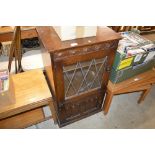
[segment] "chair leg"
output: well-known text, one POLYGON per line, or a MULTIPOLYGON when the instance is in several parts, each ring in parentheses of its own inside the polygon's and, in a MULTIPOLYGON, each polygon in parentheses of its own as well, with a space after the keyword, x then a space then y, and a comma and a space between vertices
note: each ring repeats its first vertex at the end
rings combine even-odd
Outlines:
POLYGON ((145 97, 147 96, 151 89, 151 87, 143 91, 138 101, 138 105, 139 104, 143 101, 144 101, 145 97))
POLYGON ((105 115, 108 113, 112 100, 114 94, 110 92, 107 92, 105 100, 103 107, 104 116, 105 115))

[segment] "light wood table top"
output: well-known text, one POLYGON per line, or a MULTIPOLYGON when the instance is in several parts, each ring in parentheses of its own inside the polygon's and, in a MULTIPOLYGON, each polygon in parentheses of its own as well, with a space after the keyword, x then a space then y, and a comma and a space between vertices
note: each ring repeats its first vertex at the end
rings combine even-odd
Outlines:
MULTIPOLYGON (((14 28, 9 26, 2 26, 4 27, 0 27, 0 42, 3 42, 12 41, 13 37, 13 34, 14 28)), ((36 27, 32 26, 21 26, 21 38, 24 39, 36 37, 38 37, 37 30, 36 32, 36 27)))
POLYGON ((0 119, 8 117, 16 114, 30 110, 36 108, 40 106, 48 105, 48 101, 51 101, 52 97, 46 81, 43 73, 42 70, 37 69, 37 70, 28 71, 26 72, 14 75, 11 75, 12 81, 11 85, 9 86, 13 86, 14 92, 15 99, 15 103, 8 103, 10 102, 4 103, 2 100, 0 96, 0 119))
MULTIPOLYGON (((14 28, 14 26, 1 26, 0 29, 0 34, 4 33, 13 32, 14 28)), ((28 30, 35 29, 35 27, 33 26, 21 26, 21 30, 28 30)))

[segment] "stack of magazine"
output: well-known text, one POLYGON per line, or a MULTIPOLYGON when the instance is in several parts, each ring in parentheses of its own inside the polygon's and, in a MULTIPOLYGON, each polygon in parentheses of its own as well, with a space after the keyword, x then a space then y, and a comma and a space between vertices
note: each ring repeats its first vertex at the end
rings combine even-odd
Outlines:
POLYGON ((136 33, 132 32, 128 31, 130 32, 125 32, 121 33, 121 34, 123 38, 124 39, 120 40, 117 51, 122 54, 126 54, 127 57, 142 53, 150 52, 154 52, 155 50, 155 44, 151 41, 143 37, 136 33))
POLYGON ((2 70, 4 71, 0 71, 0 93, 8 90, 8 85, 9 87, 8 83, 9 85, 9 79, 8 75, 9 75, 7 70, 2 70))

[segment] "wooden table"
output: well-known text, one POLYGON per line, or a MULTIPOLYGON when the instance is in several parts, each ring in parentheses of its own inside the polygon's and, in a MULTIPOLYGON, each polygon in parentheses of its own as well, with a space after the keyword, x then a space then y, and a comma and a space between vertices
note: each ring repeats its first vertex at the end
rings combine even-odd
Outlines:
POLYGON ((136 76, 125 81, 121 82, 117 84, 114 84, 110 81, 109 81, 107 89, 106 96, 104 104, 103 109, 105 116, 108 112, 111 104, 112 99, 114 95, 122 94, 135 92, 142 91, 142 93, 138 101, 138 103, 141 103, 145 98, 149 92, 151 88, 152 84, 154 84, 155 82, 155 69, 151 70, 136 76))
POLYGON ((14 93, 14 100, 16 100, 12 103, 7 100, 3 103, 4 99, 1 95, 0 97, 0 128, 24 128, 32 125, 47 119, 49 119, 50 118, 45 118, 42 107, 49 105, 51 108, 52 104, 52 99, 51 94, 45 79, 43 72, 40 70, 31 70, 33 71, 29 71, 11 76, 11 80, 10 87, 13 88, 11 91, 14 90, 14 92, 10 92, 10 93, 14 93))
MULTIPOLYGON (((12 41, 13 37, 13 34, 14 28, 13 28, 9 26, 4 26, 6 27, 0 27, 0 42, 3 42, 12 41)), ((36 31, 36 28, 32 26, 22 26, 21 29, 21 38, 24 39, 38 37, 38 35, 36 31)))

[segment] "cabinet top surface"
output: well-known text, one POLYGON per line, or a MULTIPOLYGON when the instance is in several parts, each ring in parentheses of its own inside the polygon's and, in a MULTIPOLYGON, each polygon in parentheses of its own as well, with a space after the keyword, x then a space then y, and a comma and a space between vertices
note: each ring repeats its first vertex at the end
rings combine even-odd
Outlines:
POLYGON ((80 47, 87 45, 91 45, 108 41, 117 40, 121 39, 121 38, 120 34, 117 33, 110 29, 111 28, 105 27, 99 27, 97 28, 97 32, 96 36, 92 37, 83 38, 70 40, 65 41, 61 41, 61 40, 53 28, 54 27, 46 26, 38 26, 37 28, 36 26, 37 33, 38 31, 38 36, 40 40, 43 44, 45 48, 48 52, 55 52, 61 50, 62 50, 79 47, 82 46, 80 47), (74 45, 76 46, 71 46, 74 45))

